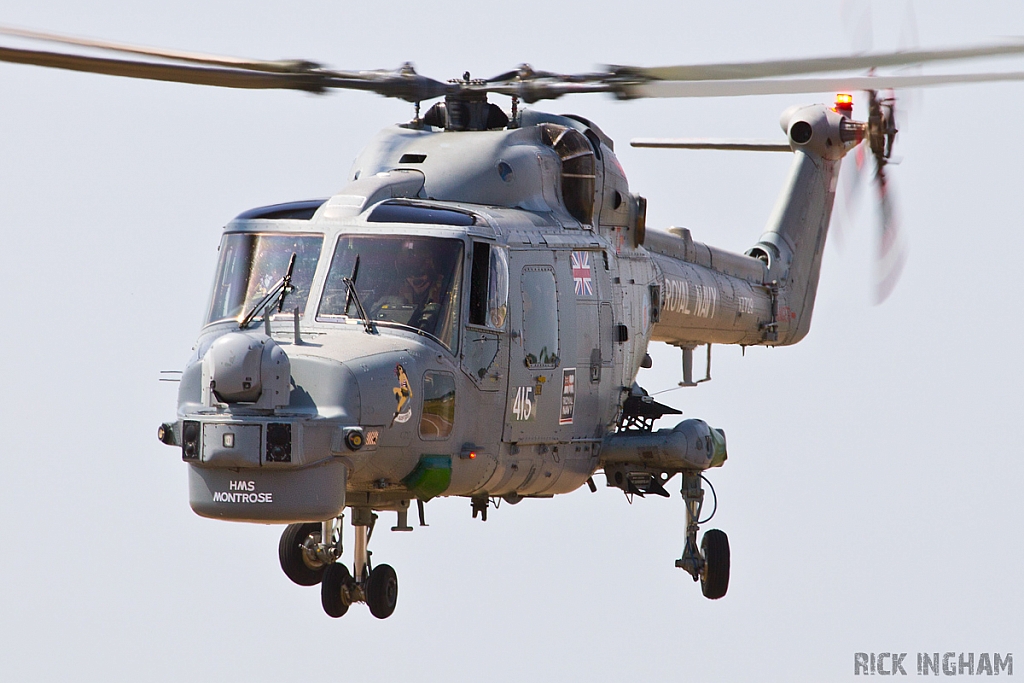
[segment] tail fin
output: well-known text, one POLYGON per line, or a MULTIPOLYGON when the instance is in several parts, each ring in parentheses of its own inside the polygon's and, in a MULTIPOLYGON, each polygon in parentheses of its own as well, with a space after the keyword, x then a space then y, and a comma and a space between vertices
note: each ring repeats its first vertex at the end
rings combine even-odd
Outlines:
POLYGON ((790 139, 794 152, 794 159, 788 179, 758 243, 746 253, 768 263, 768 280, 775 283, 777 294, 777 345, 788 345, 800 341, 809 330, 829 223, 834 202, 841 159, 859 140, 859 126, 842 114, 824 105, 789 108, 782 116, 781 124, 790 139))

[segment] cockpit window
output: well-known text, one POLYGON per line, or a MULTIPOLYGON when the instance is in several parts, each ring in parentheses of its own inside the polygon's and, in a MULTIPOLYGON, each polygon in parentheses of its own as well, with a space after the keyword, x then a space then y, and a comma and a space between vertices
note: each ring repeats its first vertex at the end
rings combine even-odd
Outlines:
POLYGON ((397 223, 428 224, 462 226, 472 226, 480 223, 479 219, 471 213, 444 208, 403 202, 388 201, 378 205, 368 216, 367 221, 373 223, 397 223))
POLYGON ((235 220, 254 220, 258 219, 269 220, 311 220, 315 213, 327 200, 322 199, 291 202, 260 207, 248 210, 237 216, 235 220))
POLYGON ((229 233, 224 236, 220 250, 220 258, 213 290, 207 324, 222 320, 240 317, 272 289, 285 274, 292 254, 297 255, 291 281, 294 289, 287 295, 285 308, 290 312, 297 306, 303 315, 324 238, 319 235, 274 234, 258 233, 229 233))
POLYGON ((457 340, 460 283, 462 276, 463 244, 460 240, 430 237, 342 235, 339 239, 327 278, 318 314, 321 319, 333 317, 359 317, 359 311, 344 282, 345 277, 354 278, 356 292, 369 318, 377 322, 392 323, 419 329, 435 337, 449 348, 455 348, 457 340))

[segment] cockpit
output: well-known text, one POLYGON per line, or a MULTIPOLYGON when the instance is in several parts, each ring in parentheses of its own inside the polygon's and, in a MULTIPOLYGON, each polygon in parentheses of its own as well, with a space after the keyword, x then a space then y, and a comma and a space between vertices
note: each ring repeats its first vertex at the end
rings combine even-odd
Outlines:
POLYGON ((289 311, 298 306, 300 316, 304 315, 305 309, 323 242, 323 236, 315 234, 247 233, 229 233, 224 236, 220 251, 220 259, 214 284, 207 324, 225 320, 240 319, 258 302, 271 291, 286 273, 293 253, 295 257, 291 281, 292 289, 287 298, 289 311))
POLYGON ((320 322, 365 318, 383 326, 413 328, 429 335, 450 349, 457 347, 465 244, 460 239, 409 235, 341 235, 337 241, 319 303, 309 301, 311 287, 324 240, 320 234, 228 233, 224 237, 206 324, 232 320, 240 320, 277 285, 286 273, 293 254, 295 259, 284 312, 291 317, 296 307, 301 318, 312 312, 320 322))
POLYGON ((434 337, 449 348, 454 348, 457 336, 463 256, 463 242, 457 239, 402 235, 342 235, 337 242, 317 314, 318 320, 346 317, 362 317, 357 307, 361 305, 368 319, 378 323, 416 328, 434 337), (345 280, 354 284, 351 289, 345 280))

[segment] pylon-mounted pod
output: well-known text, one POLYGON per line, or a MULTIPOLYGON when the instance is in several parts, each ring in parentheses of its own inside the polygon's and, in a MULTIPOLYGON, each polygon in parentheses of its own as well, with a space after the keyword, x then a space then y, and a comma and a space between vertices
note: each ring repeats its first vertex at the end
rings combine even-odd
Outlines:
POLYGON ((671 429, 663 429, 653 432, 621 432, 605 437, 601 452, 602 463, 637 465, 668 471, 700 470, 721 466, 727 458, 725 431, 711 427, 701 419, 686 419, 671 429))

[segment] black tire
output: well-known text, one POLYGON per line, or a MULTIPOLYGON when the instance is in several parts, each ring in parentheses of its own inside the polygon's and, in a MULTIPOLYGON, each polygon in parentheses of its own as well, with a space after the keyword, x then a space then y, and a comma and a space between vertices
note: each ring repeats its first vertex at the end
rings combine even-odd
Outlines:
POLYGON ((320 523, 301 523, 288 525, 282 534, 279 544, 279 558, 282 570, 295 583, 302 586, 312 586, 320 583, 326 567, 320 563, 313 564, 308 561, 300 546, 312 534, 319 534, 322 528, 320 523))
POLYGON ((348 591, 353 582, 350 572, 344 564, 334 563, 325 568, 321 584, 321 601, 325 613, 332 618, 338 618, 344 615, 348 610, 350 605, 348 591))
POLYGON ((365 590, 367 604, 371 613, 378 619, 385 619, 393 613, 397 604, 398 594, 398 583, 396 571, 388 564, 382 564, 373 568, 366 583, 365 590))
POLYGON ((714 600, 723 597, 726 593, 728 588, 730 571, 730 551, 727 535, 719 530, 713 529, 706 532, 701 543, 701 550, 705 560, 705 569, 700 578, 702 593, 706 598, 714 600))

